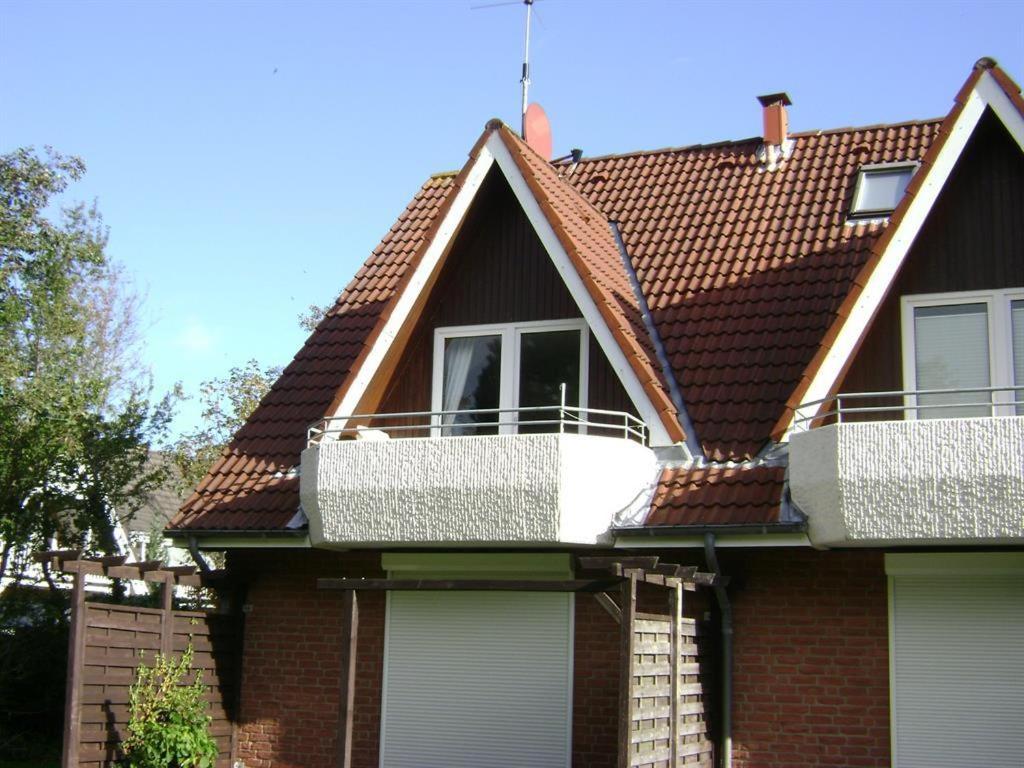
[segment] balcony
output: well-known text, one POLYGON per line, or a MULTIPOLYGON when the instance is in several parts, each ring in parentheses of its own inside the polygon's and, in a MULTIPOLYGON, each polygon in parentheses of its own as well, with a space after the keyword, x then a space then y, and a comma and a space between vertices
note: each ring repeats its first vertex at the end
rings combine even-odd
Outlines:
POLYGON ((799 406, 790 445, 790 484, 793 501, 808 518, 810 540, 817 546, 1024 544, 1024 418, 1023 387, 844 394, 799 406))
POLYGON ((339 548, 380 545, 455 546, 589 545, 604 541, 616 516, 633 514, 648 503, 658 473, 655 455, 646 445, 646 425, 627 413, 560 406, 555 407, 353 415, 325 420, 310 427, 308 446, 302 455, 301 500, 309 521, 312 545, 339 548))

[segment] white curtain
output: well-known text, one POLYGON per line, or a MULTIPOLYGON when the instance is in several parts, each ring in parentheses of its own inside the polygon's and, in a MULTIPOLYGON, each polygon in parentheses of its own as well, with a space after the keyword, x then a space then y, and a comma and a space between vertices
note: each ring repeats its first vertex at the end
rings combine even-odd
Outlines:
MULTIPOLYGON (((444 363, 444 377, 442 393, 442 410, 453 411, 461 409, 470 393, 467 389, 475 389, 480 373, 481 358, 487 351, 489 337, 454 337, 446 340, 444 363)), ((447 426, 464 422, 473 422, 472 418, 455 414, 442 416, 442 424, 447 426)), ((446 430, 444 434, 462 434, 459 430, 446 430)), ((471 402, 465 404, 471 408, 476 405, 475 398, 470 398, 471 402)))

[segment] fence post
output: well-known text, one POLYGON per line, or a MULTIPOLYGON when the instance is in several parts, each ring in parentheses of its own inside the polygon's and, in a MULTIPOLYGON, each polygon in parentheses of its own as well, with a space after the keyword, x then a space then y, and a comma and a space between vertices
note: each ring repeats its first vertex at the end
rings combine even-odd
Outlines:
POLYGON ((170 658, 173 651, 173 626, 174 620, 173 611, 174 579, 173 575, 169 575, 164 579, 161 591, 162 604, 161 621, 161 652, 165 658, 170 658))
POLYGON ((633 662, 637 583, 635 575, 630 573, 621 588, 621 610, 622 614, 620 644, 619 735, 618 768, 629 768, 631 760, 631 742, 633 703, 633 662))
POLYGON ((358 627, 358 604, 355 590, 344 590, 343 595, 342 620, 341 681, 339 700, 338 748, 338 768, 350 768, 352 748, 355 682, 358 627))
POLYGON ((680 720, 680 666, 681 625, 683 594, 681 582, 677 581, 672 587, 670 594, 671 639, 670 645, 671 653, 670 671, 671 679, 669 713, 670 711, 670 743, 671 747, 670 764, 671 768, 675 768, 678 764, 679 758, 680 736, 679 732, 680 720))
POLYGON ((86 623, 85 610, 85 574, 80 569, 74 573, 70 607, 70 623, 69 632, 64 726, 61 768, 77 768, 79 761, 79 744, 81 729, 82 674, 84 669, 84 651, 83 644, 86 623))

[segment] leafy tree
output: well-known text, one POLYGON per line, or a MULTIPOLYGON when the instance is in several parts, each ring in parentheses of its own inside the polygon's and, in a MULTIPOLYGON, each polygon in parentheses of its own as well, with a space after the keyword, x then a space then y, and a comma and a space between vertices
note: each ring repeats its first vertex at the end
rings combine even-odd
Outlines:
POLYGON ((51 213, 70 182, 80 179, 86 168, 81 160, 47 150, 44 157, 25 147, 0 157, 0 436, 0 574, 20 577, 25 551, 46 547, 52 539, 106 555, 114 551, 114 513, 122 518, 132 514, 164 479, 165 469, 146 466, 149 443, 165 434, 173 405, 172 397, 151 403, 149 378, 137 361, 136 311, 140 300, 106 256, 107 231, 95 206, 73 205, 51 213))
POLYGON ((301 327, 308 332, 313 332, 333 305, 329 304, 322 306, 315 304, 310 304, 306 312, 298 314, 298 322, 301 327))
POLYGON ((249 360, 246 364, 232 368, 226 377, 205 381, 200 388, 200 399, 203 405, 201 426, 180 437, 170 452, 181 473, 182 490, 187 492, 195 488, 235 434, 244 424, 280 374, 281 369, 274 367, 263 368, 256 360, 249 360))

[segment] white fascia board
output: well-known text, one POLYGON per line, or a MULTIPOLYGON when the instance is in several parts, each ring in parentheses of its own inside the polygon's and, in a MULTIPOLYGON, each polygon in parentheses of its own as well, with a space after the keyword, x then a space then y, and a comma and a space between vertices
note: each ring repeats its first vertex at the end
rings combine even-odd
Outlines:
POLYGON ((657 412, 644 391, 640 381, 621 348, 615 339, 577 271, 535 198, 533 193, 500 136, 495 131, 488 139, 486 145, 505 176, 540 240, 574 299, 634 405, 650 431, 651 446, 665 446, 673 444, 657 412))
POLYGON ((479 152, 454 200, 420 262, 396 303, 385 325, 356 374, 347 392, 333 413, 327 414, 328 418, 353 414, 402 327, 408 319, 412 309, 423 290, 438 267, 494 160, 486 145, 479 152))
POLYGON ((998 117, 1022 150, 1024 150, 1024 118, 1003 89, 995 79, 990 72, 986 72, 976 85, 975 89, 998 117))
MULTIPOLYGON (((803 402, 814 402, 827 397, 878 308, 886 296, 911 246, 926 220, 986 107, 989 103, 975 86, 920 187, 917 191, 851 312, 844 323, 804 396, 803 402)), ((787 426, 782 442, 787 442, 794 428, 795 410, 787 426)), ((998 84, 991 83, 1001 93, 998 84)), ((985 78, 992 77, 986 72, 985 78)))

